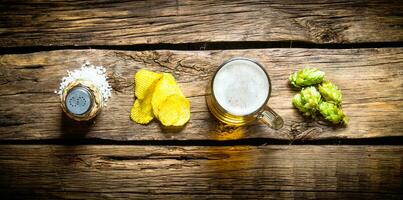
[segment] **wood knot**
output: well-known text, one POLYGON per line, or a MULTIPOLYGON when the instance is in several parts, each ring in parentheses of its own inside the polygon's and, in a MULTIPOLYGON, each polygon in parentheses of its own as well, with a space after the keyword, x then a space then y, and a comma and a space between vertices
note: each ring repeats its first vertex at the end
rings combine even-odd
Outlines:
POLYGON ((113 90, 119 92, 123 92, 124 89, 132 86, 132 83, 130 81, 118 74, 113 72, 113 73, 108 74, 108 81, 110 84, 113 90))
POLYGON ((306 25, 309 30, 310 33, 312 38, 315 42, 322 43, 341 43, 345 40, 344 39, 342 32, 348 28, 345 26, 338 25, 334 25, 327 23, 318 23, 308 22, 306 25))
POLYGON ((293 140, 299 140, 314 139, 318 136, 323 132, 323 129, 319 127, 315 126, 315 125, 312 121, 311 123, 303 122, 299 122, 297 123, 293 123, 291 126, 291 132, 290 130, 291 135, 293 138, 293 140))
POLYGON ((216 130, 209 134, 212 136, 212 139, 219 140, 234 140, 244 138, 245 134, 247 133, 247 129, 246 128, 242 126, 240 127, 223 124, 224 123, 219 122, 216 127, 215 129, 216 130))
POLYGON ((332 42, 332 41, 336 41, 340 40, 338 38, 338 34, 332 30, 330 29, 326 29, 318 35, 319 40, 325 43, 332 42))

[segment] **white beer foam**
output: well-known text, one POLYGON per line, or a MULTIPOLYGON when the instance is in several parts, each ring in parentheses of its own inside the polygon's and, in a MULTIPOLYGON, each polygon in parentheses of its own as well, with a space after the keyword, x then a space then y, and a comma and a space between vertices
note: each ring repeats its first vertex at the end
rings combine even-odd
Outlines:
POLYGON ((245 60, 234 60, 224 65, 217 73, 214 79, 213 86, 213 91, 216 99, 220 106, 221 106, 231 114, 238 116, 242 116, 250 114, 258 110, 264 104, 269 92, 269 81, 265 73, 258 65, 251 61, 245 60))

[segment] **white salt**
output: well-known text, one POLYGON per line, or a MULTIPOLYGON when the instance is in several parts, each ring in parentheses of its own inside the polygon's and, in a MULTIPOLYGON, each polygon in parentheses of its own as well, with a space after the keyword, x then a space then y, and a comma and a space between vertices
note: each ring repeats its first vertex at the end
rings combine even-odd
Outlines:
POLYGON ((68 76, 62 78, 58 91, 55 91, 56 94, 62 95, 63 92, 66 87, 72 82, 78 79, 89 81, 93 83, 100 91, 103 99, 104 105, 106 105, 106 103, 111 95, 111 93, 112 89, 107 80, 106 75, 106 69, 102 66, 95 66, 86 61, 82 66, 80 69, 78 69, 71 71, 66 71, 68 72, 68 76))

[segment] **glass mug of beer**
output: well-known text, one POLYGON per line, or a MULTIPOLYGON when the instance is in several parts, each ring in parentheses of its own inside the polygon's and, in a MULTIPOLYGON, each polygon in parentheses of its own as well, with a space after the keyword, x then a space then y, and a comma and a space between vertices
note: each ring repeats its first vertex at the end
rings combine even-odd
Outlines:
POLYGON ((239 126, 245 125, 260 120, 264 122, 270 127, 277 130, 283 126, 283 120, 279 115, 266 105, 270 97, 271 91, 271 85, 269 75, 260 64, 250 59, 244 58, 232 58, 219 66, 208 86, 206 99, 209 110, 216 118, 222 122, 230 125, 239 126))

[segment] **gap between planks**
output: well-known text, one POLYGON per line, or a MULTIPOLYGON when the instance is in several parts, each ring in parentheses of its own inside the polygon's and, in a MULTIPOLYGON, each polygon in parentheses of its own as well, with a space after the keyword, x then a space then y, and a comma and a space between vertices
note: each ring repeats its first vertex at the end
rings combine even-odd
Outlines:
POLYGON ((205 147, 214 146, 223 146, 221 147, 239 145, 254 146, 277 145, 349 145, 376 145, 374 146, 383 145, 403 145, 403 136, 399 137, 388 137, 374 138, 352 139, 340 139, 309 140, 292 140, 294 141, 265 138, 252 138, 220 141, 216 140, 135 140, 127 141, 113 140, 94 138, 82 138, 54 139, 30 140, 0 140, 0 146, 5 145, 65 145, 69 146, 84 145, 114 145, 119 146, 123 145, 144 146, 207 146, 205 147))
POLYGON ((201 50, 224 50, 259 49, 282 48, 294 48, 317 49, 352 49, 375 48, 394 48, 403 47, 403 42, 377 42, 355 43, 338 43, 322 44, 300 41, 274 41, 276 42, 253 41, 229 42, 207 42, 181 43, 177 44, 173 43, 145 44, 123 45, 91 45, 75 46, 71 45, 57 46, 34 46, 12 47, 0 47, 0 55, 13 54, 22 54, 39 52, 43 51, 66 50, 84 50, 88 49, 97 50, 114 50, 137 51, 166 50, 200 51, 201 50))

